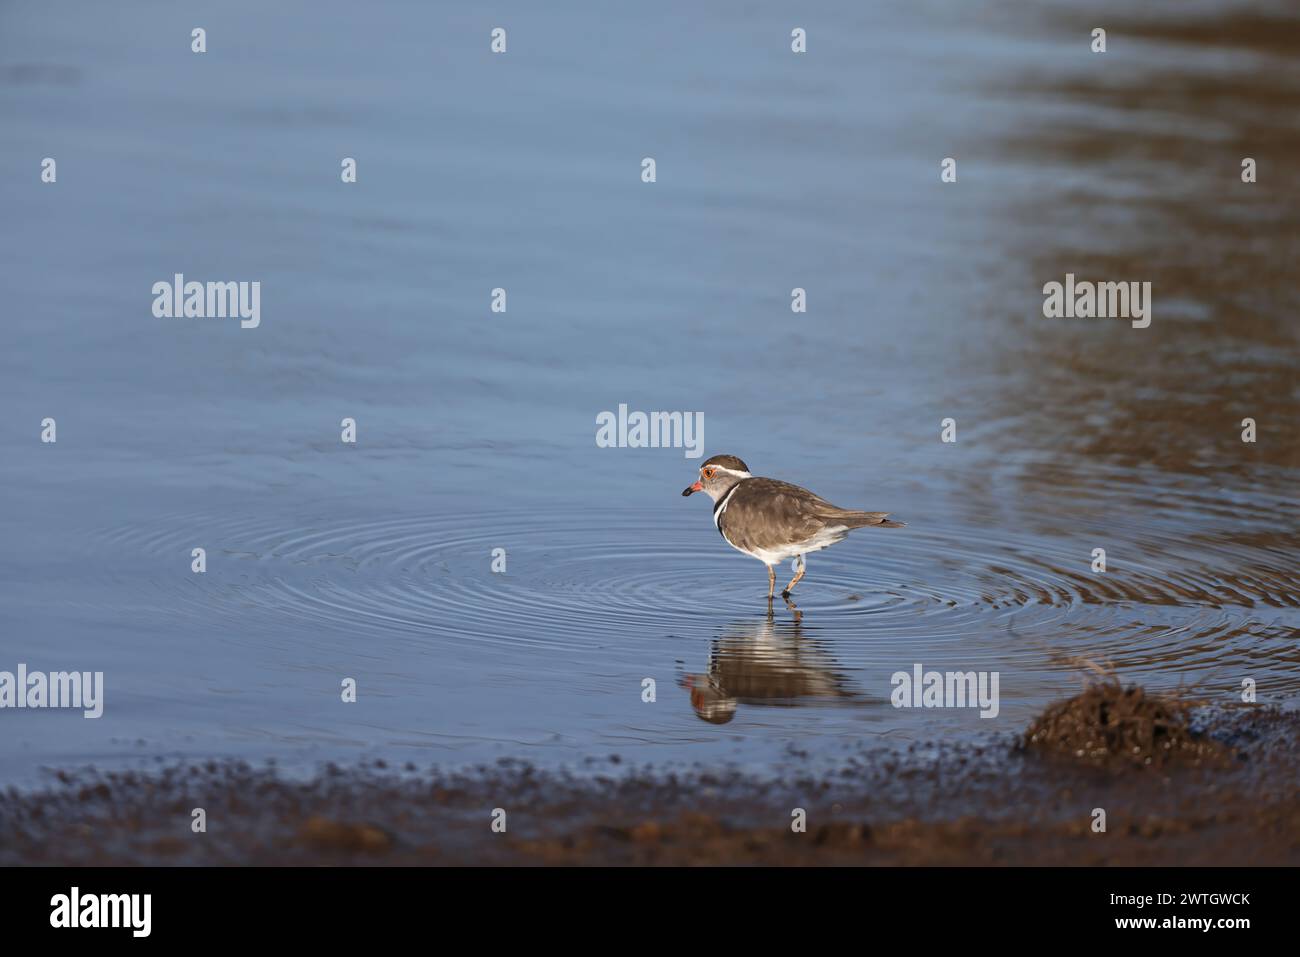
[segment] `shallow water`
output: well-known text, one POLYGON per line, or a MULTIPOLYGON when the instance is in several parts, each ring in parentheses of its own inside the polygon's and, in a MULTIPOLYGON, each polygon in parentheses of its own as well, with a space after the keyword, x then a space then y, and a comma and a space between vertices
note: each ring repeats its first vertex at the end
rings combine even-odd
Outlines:
POLYGON ((806 14, 811 53, 788 53, 789 14, 778 4, 664 5, 597 18, 579 4, 509 12, 510 53, 487 53, 488 19, 411 2, 320 15, 313 4, 230 4, 206 19, 209 53, 189 53, 190 13, 152 4, 108 12, 94 3, 0 9, 1 263, 7 309, 0 340, 4 456, 0 460, 0 669, 104 670, 106 714, 0 711, 0 781, 28 781, 42 767, 218 754, 301 764, 374 755, 459 765, 507 755, 553 765, 616 752, 632 762, 733 762, 760 769, 793 752, 826 762, 863 737, 919 740, 1020 730, 1046 702, 1077 689, 1084 659, 1156 688, 1194 684, 1207 698, 1233 698, 1250 677, 1266 702, 1300 699, 1296 325, 1297 191, 1281 176, 1300 144, 1300 75, 1281 28, 1193 30, 1158 14, 1118 36, 1100 68, 1066 12, 963 14, 964 5, 936 1, 893 11, 820 3, 806 14), (846 506, 892 511, 907 528, 863 531, 812 557, 793 612, 778 601, 769 620, 763 567, 722 543, 700 499, 678 497, 699 463, 678 449, 597 449, 594 417, 625 402, 631 409, 703 411, 705 453, 727 452, 846 506), (1041 285, 1065 275, 1154 282, 1154 323, 1041 319, 1041 285), (262 282, 262 325, 152 317, 150 286, 174 275, 262 282), (914 666, 1000 673, 1000 711, 893 709, 890 675, 914 666), (1241 155, 1259 156, 1261 183, 1236 179, 1241 155), (938 160, 959 157, 958 184, 938 183, 938 160), (338 182, 340 156, 358 157, 359 183, 338 182), (58 184, 38 182, 42 156, 58 158, 58 184), (357 446, 339 443, 341 417, 358 420, 357 446), (809 313, 790 313, 791 287, 808 289, 809 313), (43 417, 58 419, 58 444, 38 442, 43 417), (638 181, 644 155, 657 157, 658 183, 638 181), (1239 441, 1242 417, 1259 421, 1258 443, 1239 441), (207 548, 208 572, 190 573, 191 548, 207 548), (507 313, 488 310, 494 286, 508 288, 507 313), (358 703, 340 702, 342 678, 358 680, 358 703), (958 442, 941 443, 939 421, 957 419, 958 442), (1090 571, 1096 547, 1107 550, 1107 573, 1090 571), (492 549, 506 549, 506 573, 492 573, 492 549))

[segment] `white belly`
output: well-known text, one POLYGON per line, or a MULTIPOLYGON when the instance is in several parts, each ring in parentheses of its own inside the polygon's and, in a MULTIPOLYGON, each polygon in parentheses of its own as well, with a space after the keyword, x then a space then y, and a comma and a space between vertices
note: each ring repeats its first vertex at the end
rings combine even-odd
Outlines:
POLYGON ((847 526, 832 526, 824 529, 812 538, 799 543, 792 544, 778 549, 743 549, 728 540, 732 547, 769 565, 776 565, 796 556, 825 548, 842 540, 849 530, 847 526))

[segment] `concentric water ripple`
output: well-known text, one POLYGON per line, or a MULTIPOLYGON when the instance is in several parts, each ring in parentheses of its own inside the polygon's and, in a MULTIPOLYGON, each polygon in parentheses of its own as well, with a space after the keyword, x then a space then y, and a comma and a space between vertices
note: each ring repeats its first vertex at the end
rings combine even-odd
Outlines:
MULTIPOLYGON (((274 528, 265 519, 171 516, 148 528, 113 528, 97 536, 98 545, 119 553, 118 570, 151 563, 156 609, 195 619, 227 621, 235 634, 253 615, 353 641, 401 641, 449 650, 536 656, 556 665, 604 656, 633 657, 662 636, 716 638, 731 620, 766 610, 763 566, 733 551, 694 516, 666 512, 658 523, 624 513, 553 510, 417 516, 372 521, 323 521, 301 527, 274 528), (161 558, 173 570, 194 541, 210 542, 208 575, 161 574, 161 558), (494 548, 506 549, 506 573, 490 571, 494 548)), ((937 524, 894 532, 863 530, 832 550, 814 554, 795 598, 805 626, 846 668, 924 654, 997 661, 1001 667, 1050 672, 1074 670, 1082 658, 1169 676, 1246 669, 1262 683, 1293 694, 1300 672, 1296 643, 1300 589, 1287 538, 1205 533, 1191 539, 1143 527, 1121 541, 1109 533, 1111 564, 1105 575, 1090 571, 1090 543, 1001 530, 937 524)))

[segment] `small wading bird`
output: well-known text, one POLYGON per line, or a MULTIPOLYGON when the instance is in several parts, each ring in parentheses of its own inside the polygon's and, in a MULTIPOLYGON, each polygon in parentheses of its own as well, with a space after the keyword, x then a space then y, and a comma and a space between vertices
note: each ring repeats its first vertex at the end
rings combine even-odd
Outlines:
POLYGON ((763 562, 768 568, 770 600, 774 594, 775 580, 774 566, 788 558, 798 558, 798 570, 781 595, 788 599, 791 590, 802 578, 806 569, 805 553, 825 548, 842 540, 851 529, 868 526, 890 528, 903 527, 904 523, 888 520, 888 513, 841 509, 802 487, 774 479, 753 476, 744 462, 733 455, 716 455, 705 461, 699 469, 700 479, 682 491, 683 497, 702 490, 714 501, 713 519, 722 536, 732 547, 763 562))

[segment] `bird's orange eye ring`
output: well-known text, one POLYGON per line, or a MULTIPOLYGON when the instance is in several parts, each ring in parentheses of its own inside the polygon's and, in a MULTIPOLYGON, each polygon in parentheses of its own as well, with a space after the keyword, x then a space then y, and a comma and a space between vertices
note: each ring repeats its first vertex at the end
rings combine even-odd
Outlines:
POLYGON ((709 479, 713 478, 716 473, 716 469, 710 467, 703 470, 704 477, 709 479))

